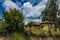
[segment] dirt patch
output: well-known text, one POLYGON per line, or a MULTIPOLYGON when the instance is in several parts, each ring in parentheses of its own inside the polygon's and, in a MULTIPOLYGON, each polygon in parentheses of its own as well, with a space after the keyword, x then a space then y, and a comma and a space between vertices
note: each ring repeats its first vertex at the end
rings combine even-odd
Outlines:
POLYGON ((8 37, 6 37, 0 36, 0 40, 8 40, 8 37))

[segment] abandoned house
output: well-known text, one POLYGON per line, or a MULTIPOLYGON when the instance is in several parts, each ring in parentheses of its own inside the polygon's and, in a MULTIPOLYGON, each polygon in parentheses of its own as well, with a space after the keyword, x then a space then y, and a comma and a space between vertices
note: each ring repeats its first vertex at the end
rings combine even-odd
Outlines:
MULTIPOLYGON (((38 22, 33 22, 33 27, 37 27, 41 26, 43 29, 54 28, 55 27, 55 23, 53 22, 47 21, 45 21, 40 23, 38 22)), ((27 25, 25 25, 25 27, 30 27, 27 25)))

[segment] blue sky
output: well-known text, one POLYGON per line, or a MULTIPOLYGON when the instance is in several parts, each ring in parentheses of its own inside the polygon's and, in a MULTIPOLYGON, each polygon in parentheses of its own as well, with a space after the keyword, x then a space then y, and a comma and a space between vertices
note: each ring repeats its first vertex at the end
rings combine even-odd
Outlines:
POLYGON ((41 14, 41 10, 42 12, 44 10, 46 6, 47 0, 0 0, 0 19, 2 15, 2 10, 4 10, 4 9, 8 11, 8 10, 12 8, 12 9, 15 8, 16 8, 22 11, 24 16, 25 16, 25 22, 33 21, 37 21, 38 22, 42 20, 38 18, 41 14))

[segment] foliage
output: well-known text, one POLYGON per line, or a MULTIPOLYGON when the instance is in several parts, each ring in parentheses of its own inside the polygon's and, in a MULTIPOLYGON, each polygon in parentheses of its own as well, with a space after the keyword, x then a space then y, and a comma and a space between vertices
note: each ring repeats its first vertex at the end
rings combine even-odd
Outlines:
POLYGON ((41 30, 43 29, 34 28, 36 29, 32 29, 31 32, 36 35, 41 35, 43 31, 41 30))
POLYGON ((1 25, 3 24, 0 24, 0 28, 1 30, 3 26, 1 25))
POLYGON ((53 37, 55 37, 60 36, 60 32, 57 27, 56 29, 53 28, 52 30, 52 28, 48 30, 50 30, 49 34, 50 33, 49 35, 53 37))
POLYGON ((60 17, 60 11, 59 9, 58 14, 60 17))
POLYGON ((7 24, 3 23, 1 23, 0 26, 0 35, 5 36, 7 35, 7 30, 3 29, 6 28, 7 24))
POLYGON ((26 31, 30 31, 30 27, 25 27, 24 30, 26 31))
POLYGON ((8 30, 12 31, 10 30, 14 31, 18 31, 23 28, 24 23, 23 22, 24 18, 23 15, 19 10, 15 9, 10 9, 10 11, 8 11, 4 10, 3 13, 3 17, 5 21, 8 26, 6 29, 10 29, 8 30))
POLYGON ((59 9, 58 16, 58 26, 60 26, 60 11, 59 9))
POLYGON ((33 22, 31 20, 27 25, 31 27, 33 26, 33 22))
POLYGON ((55 22, 56 23, 56 27, 57 27, 57 16, 58 8, 59 4, 58 6, 58 0, 48 0, 48 2, 45 9, 41 12, 42 21, 48 21, 55 22))
POLYGON ((24 36, 21 34, 15 32, 14 35, 13 33, 10 39, 11 40, 24 40, 24 36))
POLYGON ((31 29, 33 26, 33 22, 31 20, 27 25, 30 27, 28 31, 29 31, 28 34, 31 34, 31 29))
POLYGON ((7 24, 3 22, 3 23, 0 24, 0 30, 1 30, 5 28, 6 28, 7 24))
POLYGON ((60 26, 58 27, 59 29, 60 31, 60 26))
POLYGON ((39 28, 43 28, 43 26, 44 25, 40 24, 39 28))
POLYGON ((56 29, 54 28, 50 28, 47 30, 43 30, 41 27, 40 29, 36 28, 31 30, 32 34, 33 34, 37 36, 45 36, 43 37, 48 36, 46 37, 52 36, 53 37, 60 36, 60 32, 57 27, 56 29))

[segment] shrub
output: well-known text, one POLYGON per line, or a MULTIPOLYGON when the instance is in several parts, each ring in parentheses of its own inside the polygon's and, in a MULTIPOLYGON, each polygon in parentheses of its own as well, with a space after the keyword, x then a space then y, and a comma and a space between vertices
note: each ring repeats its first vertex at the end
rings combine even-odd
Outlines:
POLYGON ((15 32, 14 35, 13 33, 10 39, 11 40, 24 40, 24 36, 21 34, 15 32))

